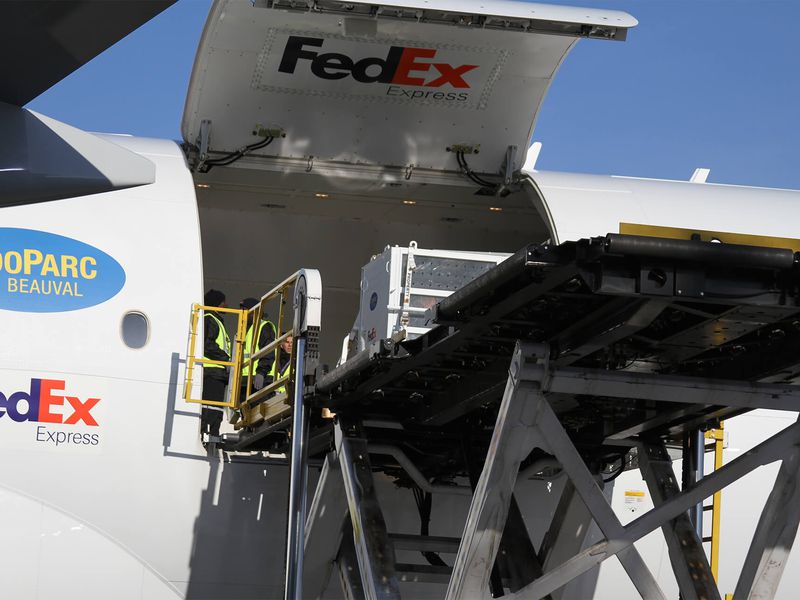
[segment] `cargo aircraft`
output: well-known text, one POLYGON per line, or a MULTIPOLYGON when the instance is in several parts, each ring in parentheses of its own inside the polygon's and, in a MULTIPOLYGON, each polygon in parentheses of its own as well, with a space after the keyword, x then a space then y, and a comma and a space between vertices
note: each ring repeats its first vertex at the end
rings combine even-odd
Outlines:
MULTIPOLYGON (((172 3, 155 0, 147 2, 15 2, 2 7, 5 64, 0 89, 0 318, 6 340, 0 363, 0 442, 5 456, 0 483, 0 571, 4 598, 79 599, 282 598, 288 467, 260 453, 206 453, 198 433, 199 406, 182 401, 189 309, 210 288, 224 289, 230 301, 260 295, 299 267, 319 268, 324 282, 322 357, 333 364, 359 307, 359 268, 384 247, 416 240, 420 247, 510 253, 531 242, 559 243, 619 231, 620 223, 785 238, 797 237, 800 192, 710 184, 703 180, 671 181, 536 171, 536 147, 529 150, 538 110, 563 61, 575 44, 621 43, 638 21, 624 12, 509 1, 399 0, 383 3, 348 0, 214 0, 200 41, 181 123, 183 142, 84 132, 22 107, 30 100, 172 3)), ((766 491, 752 481, 726 494, 722 585, 734 586, 737 542, 751 534, 766 491)), ((637 598, 638 594, 616 563, 606 565, 559 591, 557 598, 637 598)), ((728 435, 737 449, 746 449, 792 420, 783 414, 758 412, 728 422, 728 435)), ((610 496, 620 515, 635 516, 652 506, 638 473, 619 477, 610 496)), ((396 529, 418 527, 412 495, 380 481, 396 529)), ((677 591, 659 532, 641 544, 664 591, 677 591)), ((459 531, 469 499, 453 497, 432 506, 440 535, 459 531)), ((534 480, 520 483, 523 512, 536 523, 536 498, 548 498, 553 482, 534 480)), ((407 597, 442 597, 442 588, 404 582, 407 597)), ((780 597, 791 598, 799 583, 797 569, 787 569, 780 597)), ((333 576, 323 595, 334 599, 342 594, 333 576)), ((775 472, 766 470, 757 476, 768 482, 775 472)))

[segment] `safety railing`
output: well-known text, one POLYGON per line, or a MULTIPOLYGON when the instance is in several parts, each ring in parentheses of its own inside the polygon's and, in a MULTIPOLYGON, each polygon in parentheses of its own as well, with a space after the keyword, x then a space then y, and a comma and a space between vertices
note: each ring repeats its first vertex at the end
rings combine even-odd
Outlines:
POLYGON ((292 298, 294 287, 301 272, 297 272, 280 283, 262 297, 257 304, 248 311, 252 316, 252 323, 256 324, 260 323, 265 313, 265 308, 271 303, 277 303, 278 315, 274 322, 275 328, 275 340, 263 348, 257 348, 258 342, 257 335, 252 335, 250 347, 246 348, 243 364, 248 374, 245 396, 241 403, 256 404, 283 386, 287 388, 287 395, 291 396, 291 389, 293 380, 294 347, 289 361, 289 368, 284 376, 280 376, 279 372, 281 349, 282 344, 295 334, 296 325, 293 321, 290 329, 284 331, 284 324, 287 300, 292 298), (256 363, 267 358, 272 353, 272 364, 277 366, 275 370, 277 377, 272 382, 258 390, 253 391, 253 384, 256 363))
POLYGON ((238 405, 238 397, 241 379, 241 365, 247 324, 246 317, 247 311, 243 310, 193 304, 190 319, 190 334, 186 373, 184 387, 184 398, 186 402, 214 406, 234 408, 238 405), (201 322, 201 313, 206 312, 237 314, 237 323, 236 334, 231 344, 231 360, 227 361, 217 360, 196 356, 198 331, 198 327, 201 322), (191 398, 194 375, 194 368, 196 364, 205 365, 211 365, 229 368, 229 377, 226 395, 228 400, 220 401, 191 398))
MULTIPOLYGON (((720 490, 712 495, 712 503, 703 509, 712 511, 712 522, 711 535, 703 540, 705 542, 710 542, 710 568, 714 579, 718 582, 720 543, 721 517, 721 505, 722 491, 720 490)), ((719 427, 705 432, 704 436, 706 440, 712 440, 712 444, 706 445, 706 450, 711 450, 714 454, 714 472, 723 467, 724 433, 724 422, 720 422, 719 427)))
POLYGON ((249 432, 263 423, 276 423, 291 418, 293 406, 296 402, 295 383, 298 364, 313 371, 318 361, 318 340, 321 309, 321 281, 316 270, 300 270, 284 280, 267 293, 250 309, 233 309, 193 305, 184 395, 187 402, 232 408, 229 421, 238 430, 249 427, 249 432), (197 340, 203 310, 237 315, 236 335, 232 344, 232 354, 230 362, 197 357, 197 340), (191 398, 195 368, 197 364, 229 367, 230 371, 225 401, 191 398), (275 339, 263 347, 259 347, 262 320, 267 321, 267 309, 275 306, 277 317, 271 320, 275 331, 275 339), (255 390, 256 369, 260 361, 267 361, 271 375, 269 383, 255 390), (285 344, 293 336, 294 342, 290 351, 285 344), (279 371, 283 362, 284 372, 279 371))

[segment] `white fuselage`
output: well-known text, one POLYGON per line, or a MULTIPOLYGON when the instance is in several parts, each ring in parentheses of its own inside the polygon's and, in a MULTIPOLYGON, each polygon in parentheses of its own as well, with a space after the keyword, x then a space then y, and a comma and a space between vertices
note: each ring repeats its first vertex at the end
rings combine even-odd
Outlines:
MULTIPOLYGON (((274 598, 282 595, 287 468, 265 461, 261 455, 207 456, 200 443, 198 409, 182 400, 190 305, 201 298, 204 286, 204 253, 213 265, 225 265, 226 240, 236 237, 239 227, 255 227, 252 213, 218 206, 224 230, 205 223, 203 252, 193 180, 179 148, 172 142, 108 136, 110 140, 153 161, 157 167, 154 185, 49 203, 3 209, 3 226, 51 233, 81 241, 111 256, 125 272, 124 286, 111 298, 98 304, 67 312, 0 311, 8 341, 2 360, 2 394, 6 401, 19 391, 30 393, 32 380, 65 382, 51 385, 47 412, 15 422, 7 411, 0 419, 0 439, 6 458, 0 490, 0 526, 5 543, 0 548, 0 569, 8 598, 106 598, 110 589, 119 598, 274 598), (146 344, 137 350, 123 342, 122 318, 131 311, 145 315, 149 328, 146 344), (60 398, 97 399, 86 418, 69 425, 72 403, 60 398)), ((605 233, 611 223, 642 218, 653 224, 713 227, 713 202, 722 211, 728 198, 725 187, 690 184, 533 173, 548 215, 561 220, 550 232, 562 239, 605 233), (626 199, 615 215, 593 216, 581 203, 600 190, 626 199), (647 202, 681 188, 669 212, 647 202), (695 189, 707 203, 696 211, 695 189)), ((724 495, 721 585, 731 590, 774 470, 768 467, 724 495)), ((353 288, 340 289, 323 330, 337 344, 350 325, 356 309, 359 261, 369 260, 367 254, 344 261, 333 252, 342 241, 335 236, 305 240, 302 260, 317 254, 324 280, 327 266, 342 272, 352 269, 353 288)), ((761 412, 730 421, 728 459, 795 418, 791 415, 761 412)), ((534 541, 539 542, 559 488, 538 481, 521 481, 517 492, 534 541)), ((381 480, 380 490, 390 530, 414 533, 418 523, 410 493, 381 480)), ((464 498, 435 499, 431 534, 457 536, 468 506, 464 498)), ((596 589, 596 598, 634 598, 635 591, 613 562, 603 566, 596 589)), ((726 221, 725 229, 788 236, 791 219, 774 217, 765 209, 762 220, 726 221)), ((675 589, 659 532, 641 543, 665 589, 675 589)), ((649 504, 626 505, 624 491, 647 489, 634 472, 617 479, 613 502, 621 515, 638 516, 649 504)), ((796 192, 731 189, 745 201, 775 204, 786 216, 796 192)), ((240 289, 256 295, 290 271, 278 260, 264 274, 262 288, 257 281, 240 282, 240 289)), ((302 233, 301 221, 315 225, 309 214, 272 222, 265 218, 258 227, 267 240, 289 221, 302 233)), ((439 597, 439 587, 403 584, 414 597, 439 597)), ((427 245, 457 246, 449 229, 437 239, 432 228, 427 245)), ((781 588, 788 594, 796 577, 790 566, 781 588)), ((486 240, 463 239, 462 249, 487 246, 486 240)), ((14 410, 21 416, 29 411, 18 396, 14 410)), ((568 588, 566 597, 582 597, 586 590, 568 588)), ((509 250, 523 241, 513 238, 497 250, 509 250)), ((79 271, 73 280, 79 291, 84 282, 79 271)), ((327 594, 338 597, 335 578, 327 594)), ((293 261, 290 247, 281 260, 293 261)))
MULTIPOLYGON (((152 186, 3 210, 3 226, 50 232, 88 243, 113 257, 125 269, 125 284, 113 298, 94 306, 68 312, 0 312, 7 337, 1 368, 3 396, 31 388, 31 379, 64 380, 63 395, 99 399, 90 412, 97 425, 33 421, 14 422, 7 413, 0 418, 0 441, 6 458, 0 488, 4 596, 10 598, 176 598, 198 587, 206 597, 227 594, 228 581, 258 582, 261 597, 280 593, 280 580, 261 577, 270 544, 269 532, 279 529, 283 510, 274 510, 284 495, 283 471, 256 464, 225 464, 207 458, 198 438, 197 406, 183 404, 181 393, 189 307, 202 296, 203 277, 198 220, 192 180, 180 150, 173 142, 114 137, 117 144, 134 149, 157 165, 157 180, 152 186), (149 325, 148 342, 140 349, 127 348, 122 337, 122 316, 131 311, 143 313, 149 325), (89 435, 90 443, 75 439, 74 433, 89 435)), ((63 399, 48 412, 68 421, 71 410, 63 399)), ((81 288, 84 282, 80 277, 66 279, 81 288)))
MULTIPOLYGON (((621 39, 636 20, 623 13, 508 2, 462 3, 451 0, 398 0, 393 10, 347 13, 218 0, 209 14, 188 93, 182 131, 195 159, 220 159, 276 130, 275 141, 227 166, 192 172, 180 147, 171 141, 115 136, 100 137, 155 164, 154 183, 115 191, 1 209, 0 255, 0 325, 6 340, 0 355, 0 442, 5 458, 0 485, 0 587, 4 598, 58 600, 282 597, 288 468, 260 454, 207 454, 199 439, 199 407, 182 398, 192 305, 211 287, 224 290, 232 307, 247 296, 260 296, 299 268, 318 268, 324 281, 321 360, 334 365, 359 309, 359 269, 388 244, 447 250, 512 253, 530 242, 561 242, 616 232, 625 223, 794 238, 800 217, 800 192, 524 170, 503 196, 482 193, 463 174, 453 147, 467 147, 471 168, 498 181, 519 171, 538 109, 562 61, 580 36, 621 39), (365 71, 369 62, 385 71, 398 51, 409 57, 389 81, 365 71), (130 347, 127 314, 147 326, 142 347, 130 347), (294 47, 297 61, 283 64, 294 47)), ((720 589, 731 592, 775 470, 774 464, 742 480, 723 494, 720 589)), ((522 480, 515 491, 534 544, 540 544, 556 504, 561 483, 522 480)), ((613 600, 637 596, 615 559, 554 596, 613 600)), ((796 417, 761 411, 729 421, 726 461, 796 417)), ((411 493, 378 476, 378 491, 390 531, 419 534, 419 516, 411 493)), ((435 497, 430 535, 459 536, 469 505, 465 497, 435 497)), ((633 505, 624 492, 646 490, 637 473, 624 473, 607 492, 624 522, 652 506, 646 494, 633 505)), ((650 568, 668 594, 676 590, 660 531, 639 543, 650 568)), ((119 187, 150 181, 149 163, 138 161, 138 169, 122 164, 112 183, 119 187)), ((439 598, 445 588, 403 582, 404 598, 439 598)), ((778 597, 789 599, 800 584, 796 558, 786 570, 778 597)), ((324 596, 341 597, 334 575, 324 596)))

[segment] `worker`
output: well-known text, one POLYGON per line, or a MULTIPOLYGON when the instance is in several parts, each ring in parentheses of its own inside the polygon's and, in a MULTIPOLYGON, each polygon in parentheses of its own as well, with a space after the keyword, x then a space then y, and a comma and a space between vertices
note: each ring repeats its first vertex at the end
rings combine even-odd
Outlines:
MULTIPOLYGON (((289 335, 285 340, 280 343, 280 349, 277 363, 273 363, 270 373, 268 383, 272 382, 287 375, 289 371, 291 363, 293 344, 293 336, 289 335)), ((282 394, 286 393, 285 385, 275 389, 275 394, 282 394)))
MULTIPOLYGON (((230 361, 231 351, 231 341, 224 324, 221 314, 212 310, 206 310, 204 314, 204 358, 219 361, 230 361)), ((204 364, 203 373, 203 399, 212 401, 225 402, 225 389, 228 381, 229 373, 227 366, 211 364, 204 364)), ((203 405, 201 412, 201 434, 205 433, 209 436, 208 442, 216 442, 212 438, 218 438, 224 409, 220 406, 211 406, 203 405)), ((210 289, 204 296, 204 306, 226 308, 226 298, 224 293, 218 290, 210 289)))
MULTIPOLYGON (((256 329, 253 323, 255 312, 248 312, 247 321, 248 326, 244 347, 245 359, 249 358, 251 352, 255 354, 273 342, 276 336, 276 326, 267 319, 267 314, 262 312, 261 319, 256 329), (252 346, 255 335, 256 345, 252 346)), ((268 353, 266 356, 255 361, 252 370, 254 374, 251 386, 251 393, 263 388, 267 379, 270 375, 274 358, 274 353, 268 353)), ((242 369, 241 388, 239 402, 244 401, 247 396, 248 379, 251 373, 250 366, 245 362, 242 369)), ((244 298, 240 304, 240 308, 249 311, 260 303, 257 298, 244 298)))

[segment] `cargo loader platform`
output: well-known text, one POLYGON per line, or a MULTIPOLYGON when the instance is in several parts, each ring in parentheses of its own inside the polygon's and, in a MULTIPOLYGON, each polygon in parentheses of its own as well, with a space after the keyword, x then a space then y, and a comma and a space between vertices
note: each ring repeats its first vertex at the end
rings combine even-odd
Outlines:
POLYGON ((800 268, 794 250, 613 234, 573 243, 529 245, 433 306, 425 315, 432 329, 412 340, 395 337, 376 341, 328 373, 305 362, 293 417, 240 432, 235 449, 259 449, 275 430, 291 428, 293 470, 287 560, 286 598, 319 596, 327 585, 332 565, 337 565, 348 597, 399 598, 403 579, 446 583, 442 598, 488 597, 543 598, 610 556, 616 555, 643 598, 665 597, 632 543, 661 526, 674 572, 683 598, 719 598, 696 517, 688 517, 707 497, 764 463, 784 459, 748 555, 734 597, 773 597, 800 519, 800 511, 780 511, 780 507, 797 500, 800 432, 795 424, 707 477, 685 477, 680 489, 670 466, 678 448, 697 451, 703 431, 716 428, 722 420, 756 408, 800 411, 800 388, 792 384, 800 372, 800 268), (387 532, 372 480, 374 471, 383 471, 401 485, 423 492, 473 495, 461 540, 400 536, 387 532), (562 472, 569 478, 544 544, 534 549, 512 493, 519 471, 539 473, 562 472), (602 483, 631 468, 640 468, 657 507, 624 527, 601 492, 602 483), (577 501, 586 507, 583 530, 594 520, 606 539, 585 550, 558 520, 577 501), (451 552, 458 546, 452 568, 440 561, 410 565, 395 562, 395 547, 418 549, 429 558, 434 549, 451 552), (306 521, 306 472, 310 456, 324 459, 323 471, 306 521))
MULTIPOLYGON (((550 361, 553 366, 752 380, 791 381, 800 371, 800 308, 797 304, 797 278, 800 274, 792 251, 631 236, 612 235, 602 238, 555 246, 529 246, 438 304, 430 315, 437 328, 410 342, 382 340, 317 381, 313 401, 338 412, 357 404, 362 418, 390 416, 408 424, 443 426, 500 397, 516 341, 547 343, 551 349, 550 361)), ((654 407, 631 403, 603 416, 603 408, 590 402, 579 409, 594 416, 574 415, 583 430, 594 428, 597 437, 620 438, 632 433, 678 434, 697 422, 729 416, 738 409, 668 405, 669 417, 647 418, 654 407), (614 424, 611 429, 599 430, 600 415, 614 424)))

